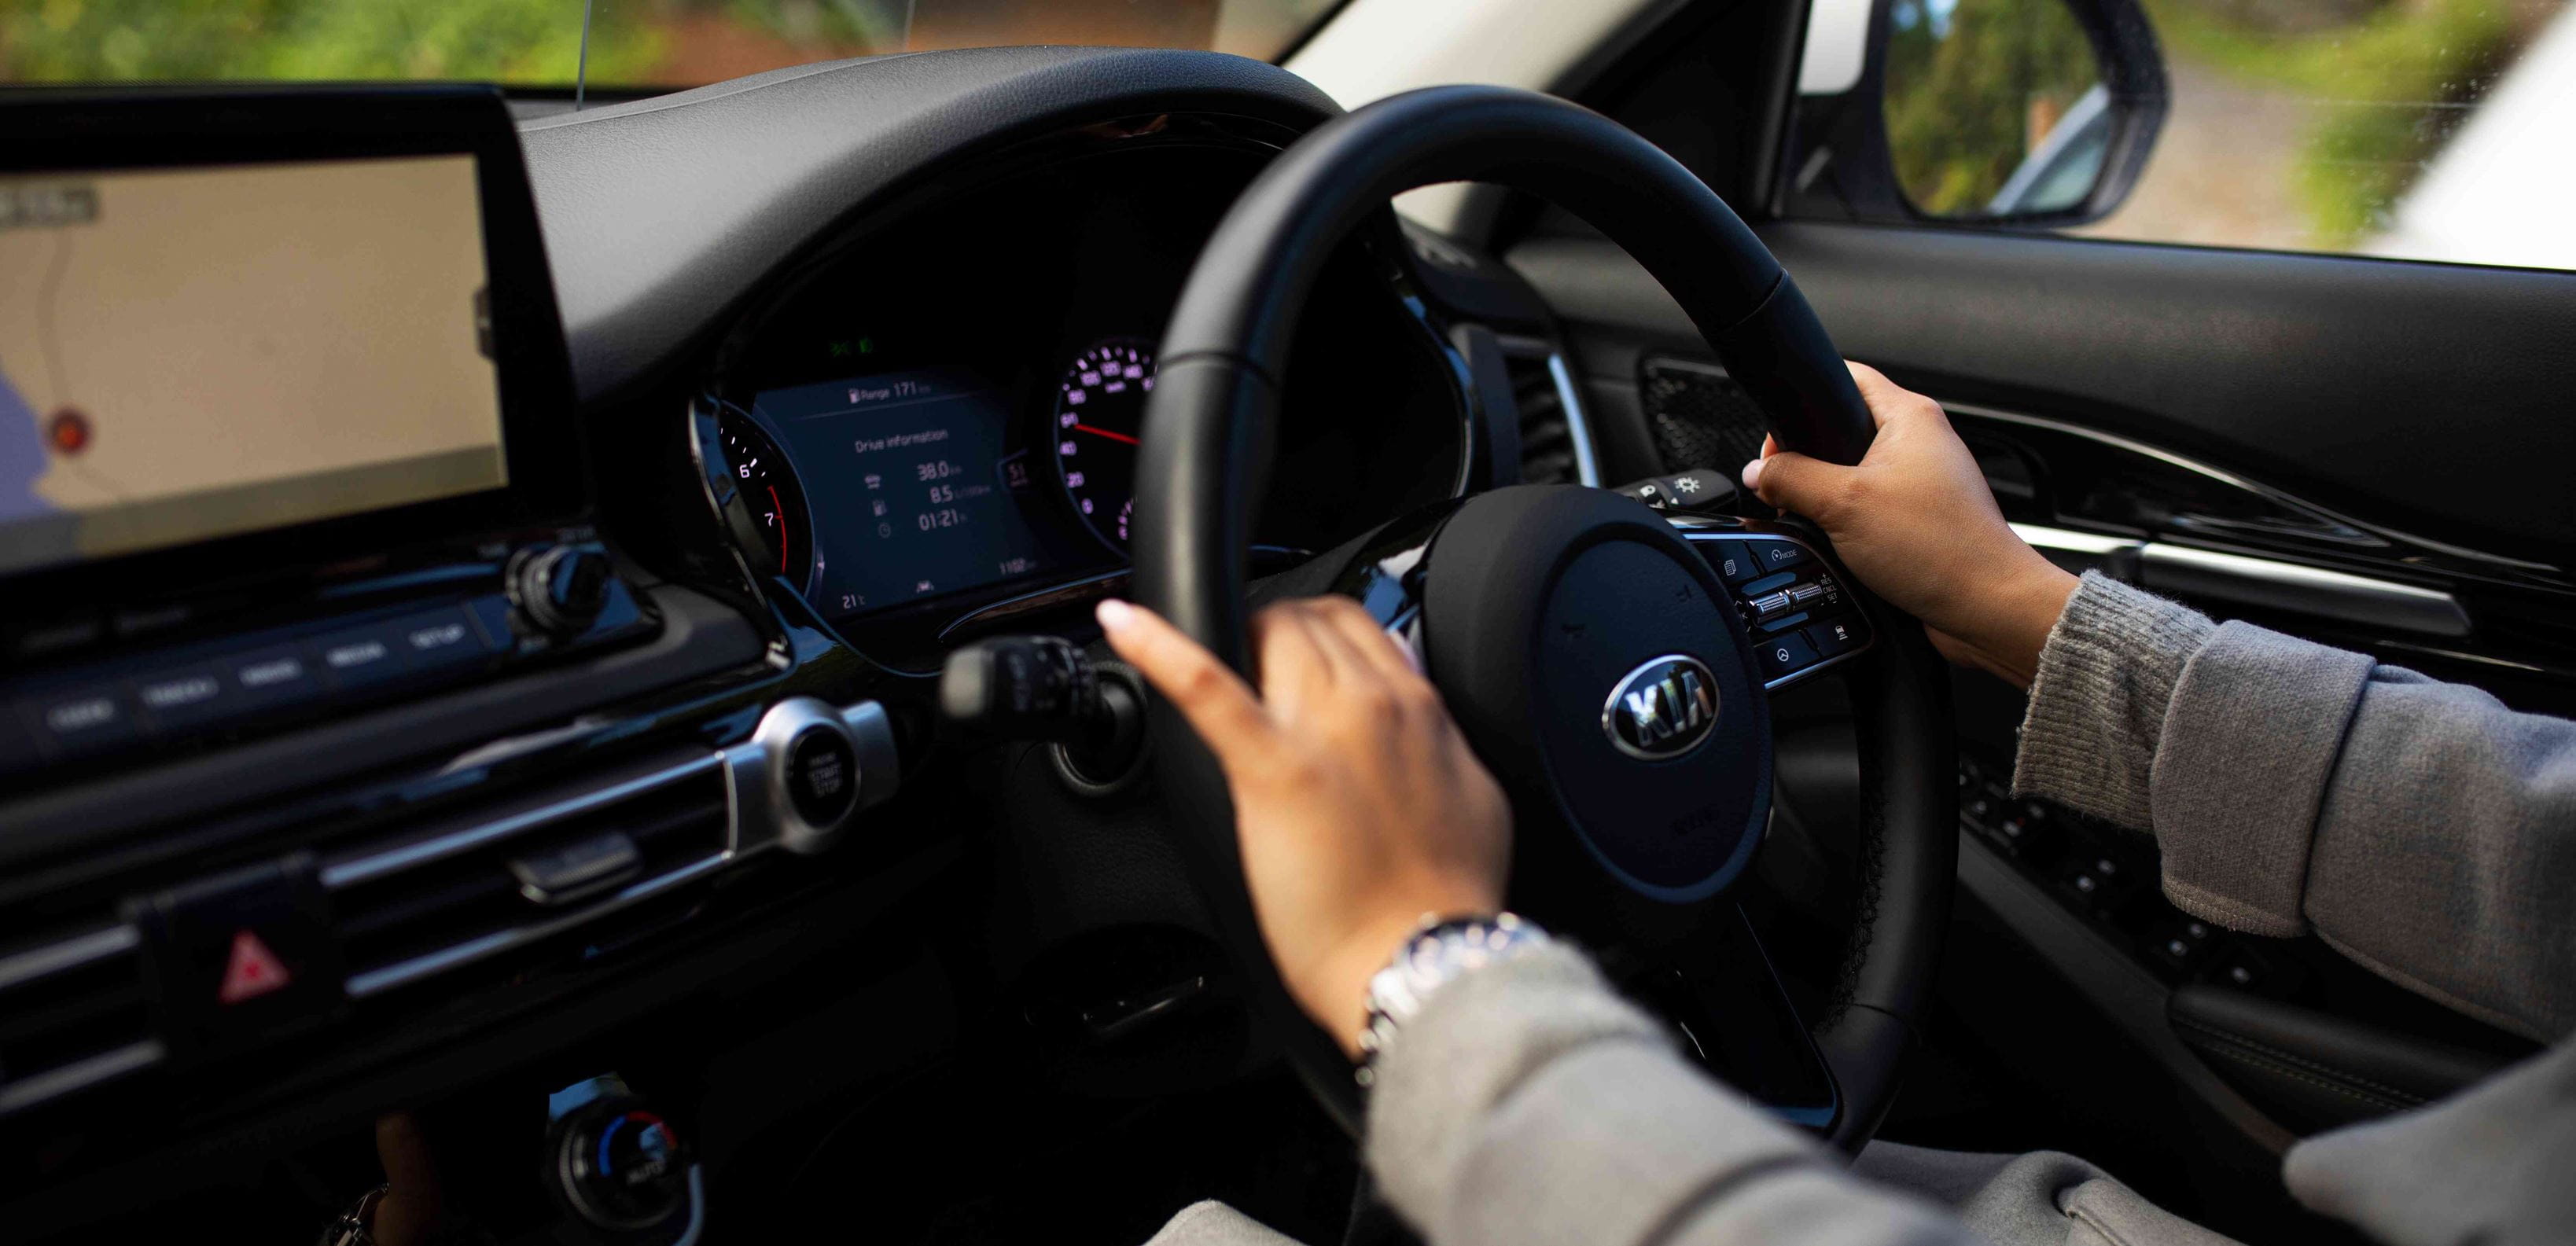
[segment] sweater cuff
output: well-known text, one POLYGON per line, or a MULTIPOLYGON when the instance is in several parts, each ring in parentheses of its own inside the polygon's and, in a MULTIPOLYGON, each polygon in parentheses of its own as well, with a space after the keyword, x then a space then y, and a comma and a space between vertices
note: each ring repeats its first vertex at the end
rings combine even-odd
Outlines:
POLYGON ((1663 1045, 1669 1041, 1650 1018, 1613 992, 1584 955, 1561 943, 1488 964, 1440 986, 1377 1057, 1366 1126, 1366 1150, 1388 1203, 1417 1225, 1433 1225, 1494 1108, 1552 1060, 1577 1048, 1602 1041, 1663 1045))
POLYGON ((2167 896, 2186 912, 2247 933, 2288 938, 2306 930, 2303 906, 2314 838, 2325 792, 2374 662, 2364 655, 2321 646, 2231 620, 2189 659, 2175 688, 2151 779, 2151 804, 2167 896))
POLYGON ((2171 702, 2188 660, 2216 630, 2205 615, 2088 571, 2044 642, 2021 730, 2013 783, 2014 794, 2046 798, 2083 813, 2142 831, 2151 828, 2150 777, 2171 702))
POLYGON ((1485 966, 1439 987, 1379 1055, 1366 1128, 1367 1160, 1389 1205, 1431 1241, 1644 1241, 1653 1239, 1656 1220, 1692 1203, 1719 1174, 1772 1173, 1820 1163, 1813 1143, 1685 1066, 1663 1026, 1616 994, 1582 953, 1560 944, 1485 966))

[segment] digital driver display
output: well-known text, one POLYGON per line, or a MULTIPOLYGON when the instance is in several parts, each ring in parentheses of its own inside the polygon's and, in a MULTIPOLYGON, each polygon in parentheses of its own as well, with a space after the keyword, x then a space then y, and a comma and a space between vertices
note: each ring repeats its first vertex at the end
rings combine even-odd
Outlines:
POLYGON ((801 478, 816 545, 808 597, 835 614, 872 609, 950 593, 1051 569, 1059 561, 1026 518, 1024 509, 1055 484, 1051 468, 1011 438, 1011 411, 1007 395, 973 371, 933 368, 763 391, 753 399, 752 417, 777 442, 801 478))
POLYGON ((470 154, 235 166, 0 175, 0 574, 503 488, 508 483, 497 372, 489 351, 486 257, 477 164, 470 154))

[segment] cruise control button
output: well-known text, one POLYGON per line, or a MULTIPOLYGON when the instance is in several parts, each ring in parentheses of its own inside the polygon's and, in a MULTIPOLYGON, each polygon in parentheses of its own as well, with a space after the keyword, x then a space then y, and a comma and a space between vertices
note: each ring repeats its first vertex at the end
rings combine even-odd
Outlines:
POLYGON ((1859 643, 1859 633, 1849 620, 1830 620, 1807 627, 1804 634, 1821 657, 1830 657, 1853 650, 1859 643))
POLYGON ((1759 657, 1767 677, 1775 679, 1812 665, 1817 659, 1815 651, 1801 635, 1793 632, 1766 638, 1758 642, 1759 657))
POLYGON ((397 678, 406 671, 400 633, 384 624, 332 633, 318 638, 313 645, 324 669, 340 687, 360 687, 397 678))
POLYGON ((1793 543, 1780 539, 1751 542, 1751 547, 1764 571, 1777 571, 1801 564, 1808 560, 1804 549, 1793 543))

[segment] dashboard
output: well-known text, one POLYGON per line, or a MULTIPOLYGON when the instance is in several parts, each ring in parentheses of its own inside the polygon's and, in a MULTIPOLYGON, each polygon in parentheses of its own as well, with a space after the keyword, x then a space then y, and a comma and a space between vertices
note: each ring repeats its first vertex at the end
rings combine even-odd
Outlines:
MULTIPOLYGON (((43 140, 11 151, 0 208, 87 233, 73 256, 148 278, 267 271, 232 263, 297 222, 291 249, 355 248, 322 268, 339 281, 200 285, 220 307, 294 312, 184 316, 191 354, 146 315, 69 342, 77 386, 56 394, 41 350, 8 351, 24 411, 0 411, 68 489, 146 452, 168 497, 58 497, 0 537, 0 1202, 18 1240, 152 1240, 221 1223, 230 1237, 303 1241, 382 1178, 375 1129, 383 1112, 419 1104, 488 1172, 458 1173, 499 1241, 558 1240, 552 1228, 590 1215, 533 1162, 564 1139, 670 1141, 636 1114, 670 1113, 687 1162, 657 1169, 684 1210, 698 1186, 749 1224, 784 1170, 765 1151, 872 1078, 944 1055, 923 914, 966 915, 982 902, 963 862, 1026 832, 1150 820, 1148 797, 1078 787, 1034 748, 965 750, 946 732, 926 673, 969 637, 1076 632, 1091 599, 1121 590, 1166 321, 1200 250, 1241 189, 1332 103, 1284 71, 1237 58, 1122 49, 993 49, 854 62, 559 116, 483 89, 31 93, 0 103, 43 140), (370 253, 419 243, 424 220, 453 243, 406 292, 370 253), (152 236, 136 188, 188 188, 195 229, 152 236), (794 1118, 727 1135, 713 1125, 737 1104, 794 1118), (218 387, 187 361, 210 354, 260 361, 218 387), (851 1025, 841 1001, 935 1021, 851 1025)), ((1282 570, 1518 470, 1514 385, 1546 381, 1545 312, 1491 259, 1428 249, 1387 214, 1335 253, 1295 339, 1250 557, 1282 570)), ((1213 948, 1174 849, 1159 835, 1065 837, 1123 853, 1029 873, 1043 893, 969 943, 1052 1043, 1054 1019, 1134 996, 1163 965, 1146 943, 1197 966, 1213 948)), ((1209 1009, 1190 1023, 1236 1028, 1182 1044, 1201 1064, 1242 1058, 1237 1010, 1209 1009)), ((53 264, 70 232, 27 233, 0 260, 53 264)), ((1217 1076, 1158 1058, 1151 1078, 1217 1076)))
MULTIPOLYGON (((719 350, 713 381, 693 410, 693 447, 746 566, 761 580, 798 594, 883 662, 917 667, 986 611, 1077 584, 1107 585, 1123 572, 1131 539, 1135 477, 1162 331, 1200 245, 1268 152, 1260 144, 1171 131, 1169 121, 1117 139, 1089 133, 1034 151, 930 209, 855 224, 846 239, 802 264, 746 316, 719 350)), ((1462 363, 1402 288, 1391 228, 1339 255, 1297 344, 1256 555, 1283 564, 1463 488, 1471 436, 1462 363)))

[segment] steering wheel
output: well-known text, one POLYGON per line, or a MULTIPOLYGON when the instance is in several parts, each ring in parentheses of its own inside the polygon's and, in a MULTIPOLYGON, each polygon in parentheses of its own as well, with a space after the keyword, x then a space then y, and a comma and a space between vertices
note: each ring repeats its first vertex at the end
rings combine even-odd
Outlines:
MULTIPOLYGON (((1430 675, 1478 753, 1511 791, 1518 828, 1513 907, 1584 940, 1738 982, 1763 954, 1727 895, 1767 831, 1772 773, 1766 678, 1722 574, 1662 515, 1623 495, 1575 486, 1512 486, 1386 527, 1292 575, 1303 591, 1326 586, 1362 596, 1385 623, 1413 628, 1430 675), (1664 687, 1661 724, 1619 716, 1621 697, 1649 682, 1664 687)), ((1785 446, 1837 462, 1857 463, 1875 427, 1833 344, 1778 261, 1715 192, 1642 137, 1589 110, 1530 91, 1465 86, 1424 89, 1374 103, 1323 125, 1279 156, 1236 202, 1203 252, 1177 306, 1145 422, 1136 498, 1135 584, 1139 599, 1249 677, 1247 553, 1294 327, 1334 248, 1402 190, 1458 179, 1499 183, 1567 207, 1625 248, 1674 295, 1785 446)), ((1879 603, 1876 645, 1846 664, 1857 718, 1865 827, 1853 926, 1831 1003, 1805 1025, 1762 963, 1750 980, 1773 982, 1769 998, 1729 998, 1712 1010, 1720 1027, 1788 1023, 1813 1043, 1773 1044, 1758 1060, 1822 1059, 1831 1094, 1805 1123, 1856 1150, 1890 1104, 1932 977, 1955 870, 1955 756, 1944 667, 1921 633, 1879 603)), ((1356 1132, 1364 1102, 1342 1051, 1290 1001, 1265 951, 1244 884, 1229 793, 1215 760, 1176 711, 1157 701, 1150 718, 1157 766, 1197 880, 1273 1034, 1328 1112, 1356 1132)), ((1774 1070, 1736 1068, 1737 1085, 1761 1084, 1774 1070)), ((1806 548, 1832 566, 1824 537, 1808 530, 1806 548)))

